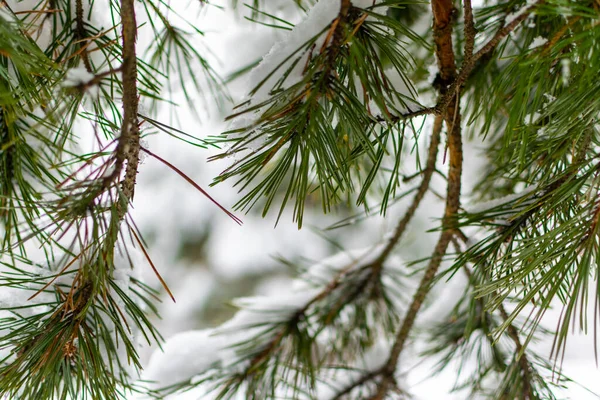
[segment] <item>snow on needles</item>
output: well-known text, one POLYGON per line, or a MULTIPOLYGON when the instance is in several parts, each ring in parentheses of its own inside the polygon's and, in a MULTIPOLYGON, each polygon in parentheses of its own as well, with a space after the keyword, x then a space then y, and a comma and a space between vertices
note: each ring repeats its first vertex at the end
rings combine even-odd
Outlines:
POLYGON ((535 37, 529 46, 529 49, 533 49, 541 46, 547 43, 548 41, 549 40, 541 36, 537 36, 539 37, 535 37))
MULTIPOLYGON (((340 12, 341 0, 319 0, 316 5, 309 10, 305 19, 284 35, 282 39, 274 44, 268 54, 264 56, 262 61, 250 72, 248 80, 250 85, 255 86, 262 85, 252 95, 250 100, 255 104, 259 104, 267 99, 271 90, 278 82, 284 73, 290 70, 282 88, 290 87, 302 80, 304 67, 308 58, 311 54, 310 49, 306 46, 315 36, 319 35, 314 44, 314 51, 318 51, 322 46, 327 35, 327 29, 340 12), (298 51, 298 57, 294 56, 298 51)), ((352 0, 353 5, 360 8, 366 8, 380 2, 371 0, 352 0)))
MULTIPOLYGON (((160 387, 192 379, 202 376, 214 368, 242 369, 248 364, 238 353, 236 345, 254 338, 259 341, 269 340, 273 325, 286 322, 296 313, 309 307, 331 280, 369 264, 373 262, 382 251, 384 244, 369 248, 339 253, 311 267, 295 282, 291 291, 285 295, 244 297, 234 300, 233 304, 241 309, 232 318, 215 329, 192 331, 178 334, 169 339, 163 347, 164 352, 159 350, 155 351, 145 372, 143 378, 154 382, 160 387)), ((364 369, 373 367, 375 361, 367 356, 362 361, 364 369)), ((384 358, 376 356, 377 361, 384 358)))
POLYGON ((208 329, 180 333, 171 337, 163 346, 163 352, 155 351, 144 371, 143 378, 147 380, 155 382, 160 386, 167 386, 188 380, 212 367, 221 367, 222 361, 219 350, 225 346, 224 338, 214 335, 212 330, 208 329))
MULTIPOLYGON (((247 108, 258 105, 267 101, 275 88, 279 91, 287 89, 301 82, 304 78, 305 67, 310 58, 317 52, 321 51, 327 37, 329 28, 340 12, 341 0, 320 0, 309 10, 304 20, 298 24, 290 31, 285 33, 281 39, 275 43, 257 66, 248 75, 247 84, 249 93, 244 100, 247 108)), ((231 121, 229 131, 245 131, 252 128, 264 108, 261 107, 247 114, 243 112, 231 121)), ((352 4, 359 8, 368 8, 382 2, 380 0, 353 0, 352 4)), ((249 149, 256 150, 265 142, 261 135, 256 135, 254 139, 250 139, 245 144, 249 149)), ((404 99, 396 99, 395 103, 400 103, 400 109, 406 112, 410 105, 417 104, 404 99)), ((401 93, 411 97, 409 89, 401 87, 401 93)), ((377 108, 372 103, 371 107, 377 108)), ((400 82, 401 86, 406 84, 400 82)))
POLYGON ((279 41, 275 43, 269 52, 258 65, 250 72, 249 81, 251 85, 263 84, 252 96, 252 101, 257 104, 267 99, 270 92, 280 79, 282 74, 290 68, 297 58, 293 56, 297 51, 301 51, 301 57, 292 68, 285 82, 284 87, 290 87, 302 80, 303 76, 302 72, 307 59, 310 55, 308 49, 300 50, 313 38, 321 32, 315 43, 315 49, 319 49, 323 44, 326 37, 326 29, 338 15, 341 5, 340 0, 320 0, 308 13, 305 20, 297 25, 279 41), (278 72, 273 73, 274 69, 278 72))
MULTIPOLYGON (((248 75, 247 84, 250 92, 245 100, 248 108, 262 103, 268 100, 274 87, 285 89, 295 85, 303 79, 303 71, 308 59, 312 54, 311 47, 317 51, 323 46, 327 33, 327 29, 338 15, 341 5, 341 0, 320 0, 308 13, 305 19, 284 35, 280 41, 276 42, 258 65, 248 75), (314 39, 314 47, 308 44, 314 39)), ((229 131, 244 130, 251 127, 263 110, 259 108, 253 112, 247 114, 243 113, 232 120, 229 126, 229 131)), ((245 145, 251 149, 259 149, 265 140, 259 135, 245 145)))
POLYGON ((525 5, 523 6, 513 13, 507 14, 505 20, 505 26, 509 25, 511 23, 518 18, 529 9, 530 6, 533 6, 536 2, 536 0, 527 0, 525 5))

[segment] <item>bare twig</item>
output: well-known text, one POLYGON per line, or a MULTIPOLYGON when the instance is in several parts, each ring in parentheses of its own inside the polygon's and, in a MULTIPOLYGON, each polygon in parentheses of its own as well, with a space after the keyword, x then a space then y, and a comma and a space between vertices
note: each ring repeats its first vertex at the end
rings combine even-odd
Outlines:
POLYGON ((420 116, 436 114, 434 115, 441 115, 437 107, 433 107, 426 107, 413 111, 409 111, 405 113, 399 114, 392 114, 387 111, 387 119, 382 116, 375 117, 375 120, 380 123, 384 123, 390 121, 393 123, 413 118, 420 116))
MULTIPOLYGON (((140 143, 138 117, 137 66, 137 62, 135 45, 137 33, 137 28, 135 15, 134 0, 121 0, 121 12, 123 43, 123 62, 122 67, 123 89, 123 118, 118 146, 124 154, 127 161, 127 166, 124 179, 121 186, 122 192, 127 202, 131 201, 134 195, 134 191, 139 161, 140 143)), ((121 221, 127 210, 127 206, 120 208, 118 217, 121 221)))
POLYGON ((464 59, 463 64, 470 64, 473 56, 476 31, 474 24, 473 10, 472 7, 471 0, 464 0, 464 36, 465 40, 464 51, 464 59))
POLYGON ((84 92, 90 88, 99 84, 104 79, 112 75, 114 75, 122 71, 122 66, 108 70, 95 74, 93 78, 86 82, 73 87, 81 92, 84 92))
POLYGON ((336 394, 331 400, 340 400, 344 396, 349 394, 357 387, 361 386, 366 383, 376 378, 381 374, 381 370, 377 370, 368 373, 362 376, 358 379, 345 387, 338 392, 336 394))
POLYGON ((87 71, 91 74, 93 71, 88 55, 86 40, 86 36, 83 5, 83 0, 76 0, 76 11, 75 15, 76 25, 76 34, 80 44, 80 48, 81 58, 87 71))

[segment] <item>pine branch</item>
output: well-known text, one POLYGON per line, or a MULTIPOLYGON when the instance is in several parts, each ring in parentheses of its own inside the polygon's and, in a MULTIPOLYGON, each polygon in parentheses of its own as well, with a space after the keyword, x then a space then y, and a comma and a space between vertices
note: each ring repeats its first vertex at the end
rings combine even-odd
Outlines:
MULTIPOLYGON (((322 194, 324 212, 328 212, 333 202, 339 201, 344 193, 354 191, 356 182, 351 179, 357 165, 367 164, 371 167, 358 195, 357 204, 363 203, 384 157, 390 155, 386 145, 390 135, 376 130, 396 130, 395 123, 419 115, 432 114, 435 110, 414 106, 411 96, 414 92, 406 71, 412 60, 399 36, 404 34, 411 41, 425 44, 422 38, 403 25, 383 14, 351 6, 351 2, 342 2, 335 18, 324 26, 319 25, 319 32, 308 40, 300 34, 299 25, 292 32, 302 44, 294 43, 280 55, 282 61, 266 60, 259 64, 255 70, 258 82, 250 92, 253 98, 241 105, 239 111, 228 117, 233 123, 234 128, 224 134, 222 141, 231 143, 228 151, 214 156, 210 160, 239 155, 216 179, 215 184, 236 176, 240 191, 246 192, 236 205, 236 209, 250 209, 263 197, 265 214, 277 195, 283 196, 280 213, 293 198, 295 205, 293 217, 301 227, 304 206, 307 196, 315 188, 322 194), (393 83, 383 67, 391 64, 406 88, 393 83), (372 115, 370 102, 378 108, 377 116, 372 115), (394 36, 382 29, 383 25, 394 31, 394 36), (287 186, 285 193, 278 189, 287 186)), ((394 185, 392 179, 388 188, 394 185)))
MULTIPOLYGON (((476 66, 477 61, 493 52, 501 41, 512 32, 546 0, 541 0, 525 9, 520 15, 508 24, 499 29, 495 34, 481 49, 474 53, 474 45, 477 32, 474 25, 472 6, 470 0, 465 0, 464 7, 465 28, 464 30, 465 42, 463 63, 457 76, 452 69, 456 67, 451 64, 445 67, 445 71, 440 70, 440 77, 446 76, 450 83, 438 99, 434 106, 399 115, 391 115, 391 120, 395 122, 429 114, 444 115, 459 87, 462 92, 462 87, 468 79, 476 66)), ((441 39, 436 39, 436 46, 440 46, 438 51, 447 56, 453 50, 448 44, 447 37, 442 34, 447 30, 453 16, 449 14, 447 8, 438 7, 438 13, 441 18, 435 35, 440 35, 441 39)), ((561 36, 557 34, 553 40, 557 40, 561 36)), ((384 118, 377 118, 381 123, 384 118)))
MULTIPOLYGON (((423 178, 409 207, 398 224, 391 239, 375 261, 370 265, 380 273, 382 266, 402 237, 407 227, 414 216, 417 209, 423 199, 429 188, 432 176, 435 171, 435 167, 438 156, 438 151, 443 121, 442 116, 436 116, 433 126, 426 165, 426 167, 423 171, 423 178)), ((383 375, 387 372, 385 366, 375 371, 370 371, 337 393, 332 400, 341 399, 344 395, 348 394, 357 387, 383 375)))
MULTIPOLYGON (((381 272, 384 263, 400 240, 407 227, 428 190, 432 176, 435 170, 443 121, 442 117, 437 116, 434 122, 428 153, 426 166, 423 172, 422 181, 413 200, 395 230, 394 234, 375 261, 356 270, 356 265, 352 264, 341 270, 328 285, 300 309, 296 311, 257 355, 252 358, 245 370, 240 376, 246 376, 260 364, 270 357, 277 351, 288 330, 287 326, 293 326, 301 320, 308 318, 307 311, 316 303, 326 298, 343 285, 347 274, 351 271, 358 273, 363 270, 372 270, 372 274, 364 279, 381 279, 381 272)), ((366 281, 362 284, 357 285, 355 291, 343 301, 343 306, 348 304, 369 286, 366 281)), ((370 373, 351 386, 345 389, 349 392, 355 387, 380 375, 384 370, 379 370, 370 373)), ((336 398, 343 396, 345 392, 337 394, 336 398)), ((339 312, 340 308, 335 307, 334 311, 339 312)))
POLYGON ((575 17, 568 18, 568 22, 561 27, 543 47, 542 54, 547 54, 559 41, 566 32, 576 23, 581 19, 581 16, 573 16, 575 17))
POLYGON ((449 88, 450 82, 456 78, 456 68, 452 36, 453 1, 449 0, 434 0, 432 3, 435 49, 442 85, 440 91, 441 95, 448 95, 452 96, 444 115, 448 131, 448 143, 450 158, 446 203, 443 221, 443 230, 437 243, 432 256, 398 332, 389 357, 382 371, 383 375, 377 391, 371 400, 382 400, 395 384, 395 374, 399 358, 414 324, 417 315, 429 291, 456 228, 456 214, 459 210, 460 200, 462 165, 463 160, 460 115, 459 93, 446 93, 449 88))
POLYGON ((487 54, 493 51, 502 40, 512 32, 533 12, 541 5, 545 4, 545 0, 539 0, 525 9, 513 20, 501 28, 496 33, 480 50, 476 52, 473 58, 473 62, 475 62, 487 54))
POLYGON ((446 92, 439 99, 435 107, 438 113, 443 113, 449 106, 453 99, 454 93, 462 91, 462 87, 473 71, 476 65, 477 61, 493 52, 499 43, 519 26, 530 14, 534 12, 539 5, 543 4, 545 0, 539 0, 539 1, 525 9, 520 15, 508 24, 499 29, 491 39, 479 50, 474 54, 470 55, 474 47, 475 31, 472 19, 472 11, 465 1, 465 36, 466 40, 464 61, 460 71, 448 87, 446 92))

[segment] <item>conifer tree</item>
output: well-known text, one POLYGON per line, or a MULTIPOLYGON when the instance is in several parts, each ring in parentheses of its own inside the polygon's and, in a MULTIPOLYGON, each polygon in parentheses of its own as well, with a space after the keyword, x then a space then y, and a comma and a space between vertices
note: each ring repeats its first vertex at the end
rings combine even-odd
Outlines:
MULTIPOLYGON (((398 399, 411 394, 403 379, 407 351, 436 362, 438 370, 459 366, 456 388, 477 399, 557 399, 555 388, 565 382, 559 368, 571 327, 595 334, 600 312, 598 269, 600 71, 600 3, 596 0, 429 1, 401 0, 280 0, 294 4, 302 18, 296 25, 277 14, 270 0, 230 3, 255 23, 287 31, 264 58, 228 78, 246 75, 252 87, 227 118, 231 129, 208 137, 182 131, 170 122, 157 120, 140 104, 170 104, 170 91, 180 89, 201 119, 206 108, 194 102, 200 92, 207 101, 227 101, 226 80, 215 73, 209 53, 197 45, 204 32, 164 0, 7 0, 0 2, 0 216, 2 226, 0 394, 12 399, 109 399, 133 397, 175 398, 187 391, 201 389, 203 399, 398 399), (195 336, 206 351, 164 366, 165 381, 145 383, 136 340, 159 344, 163 340, 148 316, 156 311, 156 291, 135 274, 147 262, 166 292, 170 294, 129 211, 135 200, 136 177, 142 155, 154 158, 192 185, 237 223, 242 222, 175 165, 144 146, 143 137, 151 133, 167 134, 197 147, 219 149, 210 159, 229 163, 213 184, 235 186, 241 194, 235 210, 274 213, 281 224, 285 209, 292 209, 294 222, 302 228, 306 209, 317 203, 325 214, 355 208, 359 215, 341 221, 335 229, 352 229, 352 220, 379 214, 391 219, 389 209, 398 203, 406 208, 385 241, 360 250, 346 249, 332 258, 301 268, 296 284, 286 296, 241 298, 234 302, 241 310, 222 326, 195 336), (438 238, 429 256, 402 262, 396 254, 420 205, 430 195, 438 196, 444 208, 434 228, 438 238), (461 278, 466 284, 448 316, 439 321, 419 322, 435 288, 461 278), (464 143, 473 136, 484 142, 487 163, 473 191, 463 189, 464 164, 476 153, 464 143), (547 332, 540 323, 549 308, 563 308, 555 332, 547 332), (536 354, 530 343, 542 336, 553 337, 552 354, 536 354), (438 194, 431 183, 441 177, 446 191, 438 194)), ((190 1, 190 7, 220 7, 219 1, 190 1)))

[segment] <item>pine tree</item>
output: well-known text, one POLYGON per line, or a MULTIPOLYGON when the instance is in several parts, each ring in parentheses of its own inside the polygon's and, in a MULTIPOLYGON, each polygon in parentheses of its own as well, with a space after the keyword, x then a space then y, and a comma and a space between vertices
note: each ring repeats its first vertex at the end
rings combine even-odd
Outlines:
MULTIPOLYGON (((408 397, 411 389, 402 382, 407 351, 436 362, 436 371, 459 366, 457 388, 475 397, 498 399, 557 399, 555 388, 566 380, 559 372, 570 328, 596 332, 600 310, 598 270, 598 151, 600 100, 600 3, 596 0, 463 1, 363 0, 289 0, 304 18, 296 25, 276 14, 268 0, 233 5, 251 21, 287 32, 265 57, 223 80, 211 66, 212 56, 197 44, 204 32, 162 0, 45 0, 24 2, 0 2, 0 92, 2 263, 0 394, 17 399, 115 399, 140 394, 161 399, 201 387, 206 398, 391 399, 408 397), (221 149, 209 159, 230 163, 213 183, 232 184, 241 192, 235 209, 246 212, 258 207, 265 216, 275 208, 278 222, 289 207, 300 229, 307 209, 317 203, 325 213, 360 210, 333 227, 351 229, 352 220, 379 214, 390 220, 392 206, 408 204, 385 242, 360 250, 349 250, 301 269, 297 284, 286 296, 237 299, 238 313, 224 325, 195 337, 206 351, 192 363, 181 363, 169 384, 149 384, 137 378, 142 367, 135 338, 158 344, 163 340, 148 316, 156 311, 156 290, 135 275, 144 261, 152 267, 165 291, 169 293, 130 214, 141 156, 153 157, 208 197, 207 193, 174 164, 144 146, 143 137, 152 133, 167 134, 197 147, 221 149), (140 104, 168 105, 175 86, 184 92, 189 105, 202 118, 206 108, 196 102, 198 92, 209 102, 227 102, 226 83, 245 74, 252 87, 227 118, 231 128, 219 135, 199 138, 141 109, 140 104), (396 254, 420 205, 428 195, 437 195, 445 206, 435 226, 437 241, 428 257, 404 263, 396 254), (466 283, 449 316, 440 321, 419 323, 434 288, 462 279, 466 283), (485 144, 486 166, 472 193, 463 189, 464 162, 476 155, 465 139, 477 137, 485 144), (555 333, 540 326, 545 313, 556 304, 563 308, 555 333), (540 336, 553 336, 552 355, 537 354, 529 345, 540 336), (447 192, 436 193, 432 181, 442 178, 447 192)), ((218 1, 193 1, 189 7, 219 7, 218 1)), ((242 222, 209 196, 235 222, 242 222)))

